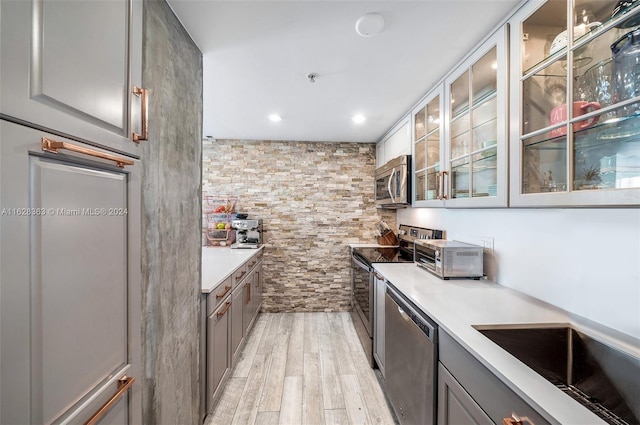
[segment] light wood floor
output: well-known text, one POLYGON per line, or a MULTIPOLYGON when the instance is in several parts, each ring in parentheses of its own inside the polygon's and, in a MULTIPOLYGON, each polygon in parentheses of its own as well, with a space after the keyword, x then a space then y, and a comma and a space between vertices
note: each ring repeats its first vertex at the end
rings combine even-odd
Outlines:
POLYGON ((205 425, 249 424, 315 425, 328 424, 370 424, 393 425, 394 420, 374 372, 369 366, 348 313, 261 313, 250 333, 240 358, 233 370, 214 412, 206 418, 205 425))

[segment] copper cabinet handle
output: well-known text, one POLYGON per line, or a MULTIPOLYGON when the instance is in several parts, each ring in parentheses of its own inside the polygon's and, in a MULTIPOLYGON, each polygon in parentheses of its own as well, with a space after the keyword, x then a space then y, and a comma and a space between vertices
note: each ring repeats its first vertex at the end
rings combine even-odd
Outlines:
POLYGON ((216 314, 217 317, 221 317, 225 315, 229 309, 231 305, 231 302, 227 301, 225 304, 225 308, 221 311, 217 313, 216 314))
POLYGON ((124 374, 117 382, 117 390, 115 394, 97 411, 93 415, 84 425, 92 425, 97 424, 100 420, 111 408, 126 391, 132 386, 135 381, 135 377, 128 377, 124 374))
POLYGON ((251 284, 252 283, 249 282, 245 283, 245 288, 247 288, 247 297, 245 301, 245 304, 249 304, 249 303, 251 300, 251 284))
POLYGON ((445 188, 445 177, 446 179, 448 175, 448 171, 443 171, 442 174, 442 199, 446 199, 445 200, 449 199, 448 194, 445 188))
POLYGON ((242 273, 238 276, 236 277, 236 281, 240 280, 246 273, 246 271, 242 271, 242 273))
POLYGON ((502 425, 523 425, 523 423, 519 416, 512 412, 511 417, 505 418, 502 419, 502 425))
POLYGON ((116 162, 116 167, 123 168, 127 165, 134 165, 134 161, 118 156, 102 152, 92 149, 65 142, 58 142, 42 136, 41 143, 41 147, 43 151, 49 152, 57 154, 59 149, 64 149, 108 160, 116 162))
POLYGON ((148 140, 148 89, 141 88, 133 85, 132 93, 136 96, 141 98, 141 122, 142 130, 140 135, 134 132, 132 134, 132 140, 135 142, 143 141, 144 140, 148 140))
POLYGON ((220 299, 224 297, 229 291, 230 289, 231 291, 231 286, 226 285, 224 289, 224 293, 223 291, 222 294, 216 294, 216 299, 220 299))

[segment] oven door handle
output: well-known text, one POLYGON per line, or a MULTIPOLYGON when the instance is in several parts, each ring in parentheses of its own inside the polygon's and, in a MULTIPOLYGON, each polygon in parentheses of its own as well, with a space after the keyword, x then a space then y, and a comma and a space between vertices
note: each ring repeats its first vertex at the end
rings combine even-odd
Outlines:
POLYGON ((354 257, 352 257, 353 262, 358 266, 363 269, 367 270, 368 272, 370 271, 370 267, 366 265, 354 257))
POLYGON ((389 176, 388 186, 387 188, 392 202, 395 203, 395 198, 391 188, 394 176, 396 172, 395 168, 393 169, 392 169, 390 177, 389 176))

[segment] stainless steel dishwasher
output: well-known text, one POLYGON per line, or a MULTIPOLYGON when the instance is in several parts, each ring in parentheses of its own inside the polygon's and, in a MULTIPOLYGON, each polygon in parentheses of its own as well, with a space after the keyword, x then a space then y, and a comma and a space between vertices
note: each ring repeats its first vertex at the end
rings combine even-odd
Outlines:
POLYGON ((437 324, 389 285, 385 297, 385 342, 386 362, 385 390, 401 425, 427 425, 436 423, 436 408, 437 332, 437 324))

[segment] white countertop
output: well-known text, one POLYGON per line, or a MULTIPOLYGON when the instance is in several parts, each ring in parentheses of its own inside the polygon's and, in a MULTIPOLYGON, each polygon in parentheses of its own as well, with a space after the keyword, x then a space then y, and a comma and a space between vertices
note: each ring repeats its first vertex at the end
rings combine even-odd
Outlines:
POLYGON ((439 324, 440 328, 450 335, 518 395, 552 423, 571 424, 606 424, 602 420, 476 330, 471 325, 540 324, 572 324, 577 329, 602 342, 640 358, 640 342, 633 338, 587 320, 570 314, 565 311, 501 285, 479 281, 457 279, 445 281, 420 268, 413 263, 374 263, 374 268, 429 316, 439 324))
POLYGON ((257 249, 233 249, 226 247, 202 247, 202 268, 201 293, 210 293, 220 284, 243 264, 262 250, 264 245, 257 249))

